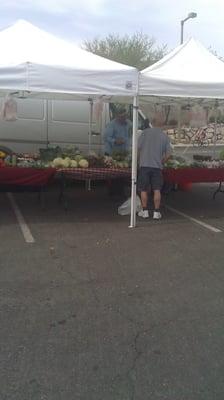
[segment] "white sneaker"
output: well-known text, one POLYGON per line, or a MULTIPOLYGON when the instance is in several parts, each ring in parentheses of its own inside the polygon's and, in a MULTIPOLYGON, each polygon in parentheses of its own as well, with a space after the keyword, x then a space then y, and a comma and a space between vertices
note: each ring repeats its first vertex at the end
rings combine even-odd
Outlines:
POLYGON ((153 219, 156 220, 160 220, 162 217, 161 213, 158 211, 154 211, 153 214, 153 219))
POLYGON ((138 216, 144 218, 149 218, 149 214, 148 210, 142 210, 138 212, 138 216))

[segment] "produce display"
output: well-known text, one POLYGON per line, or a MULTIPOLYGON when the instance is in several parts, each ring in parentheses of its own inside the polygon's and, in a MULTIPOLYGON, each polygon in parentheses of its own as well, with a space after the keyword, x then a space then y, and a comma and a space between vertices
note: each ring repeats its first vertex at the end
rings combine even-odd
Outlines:
MULTIPOLYGON (((84 169, 89 168, 127 169, 131 167, 131 157, 129 153, 125 152, 113 152, 111 156, 107 155, 99 155, 92 151, 88 156, 84 154, 76 147, 72 146, 65 148, 58 147, 50 147, 39 150, 39 153, 33 154, 17 154, 7 155, 4 151, 0 151, 0 168, 6 166, 12 166, 32 168, 45 168, 52 167, 57 169, 76 168, 84 169)), ((220 151, 220 156, 218 160, 212 160, 211 157, 195 156, 193 162, 188 161, 181 157, 173 155, 165 164, 164 168, 178 169, 183 168, 224 168, 224 151, 220 151)))
POLYGON ((60 152, 60 156, 55 157, 54 159, 50 161, 50 165, 56 168, 89 168, 87 167, 94 168, 129 168, 131 165, 131 160, 129 154, 125 152, 120 153, 114 152, 111 156, 105 155, 99 155, 94 152, 92 152, 87 156, 83 154, 76 148, 74 149, 67 149, 69 150, 64 149, 60 152))
POLYGON ((80 150, 76 147, 71 146, 66 148, 62 148, 58 147, 52 147, 40 149, 38 154, 16 154, 8 155, 2 151, 0 151, 0 167, 8 166, 12 166, 32 168, 45 168, 52 167, 57 169, 72 168, 81 168, 85 169, 89 167, 94 168, 129 168, 131 165, 131 160, 128 154, 123 152, 121 153, 116 152, 110 156, 97 155, 95 152, 91 152, 88 156, 80 152, 80 150))
POLYGON ((191 166, 189 162, 188 162, 184 159, 180 157, 176 157, 172 156, 164 165, 164 168, 172 168, 176 169, 179 168, 183 168, 190 167, 191 166))
POLYGON ((38 154, 14 154, 12 155, 7 155, 4 159, 4 166, 9 166, 13 167, 15 166, 19 167, 38 168, 45 168, 49 167, 49 163, 43 163, 40 159, 38 154))
POLYGON ((187 161, 184 158, 180 157, 172 157, 165 163, 164 167, 167 168, 177 169, 184 168, 209 168, 207 169, 216 168, 224 168, 224 159, 213 160, 211 159, 204 160, 202 156, 202 159, 194 160, 193 162, 187 161))
POLYGON ((0 159, 4 159, 6 157, 6 153, 2 151, 0 151, 0 159))

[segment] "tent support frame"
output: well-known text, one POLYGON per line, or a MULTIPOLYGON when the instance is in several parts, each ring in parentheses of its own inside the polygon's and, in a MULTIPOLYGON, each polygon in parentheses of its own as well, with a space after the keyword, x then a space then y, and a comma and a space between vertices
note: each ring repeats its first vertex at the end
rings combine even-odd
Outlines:
POLYGON ((137 175, 137 157, 138 153, 137 146, 137 138, 138 116, 138 98, 136 95, 133 99, 133 120, 132 141, 132 169, 131 190, 131 212, 130 223, 129 227, 133 229, 136 225, 136 197, 137 175))

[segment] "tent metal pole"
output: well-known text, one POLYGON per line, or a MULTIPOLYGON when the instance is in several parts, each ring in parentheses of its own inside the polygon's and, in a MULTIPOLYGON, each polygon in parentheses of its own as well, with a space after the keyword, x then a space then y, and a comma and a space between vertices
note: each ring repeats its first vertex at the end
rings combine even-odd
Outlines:
POLYGON ((49 106, 48 108, 49 104, 47 99, 45 104, 46 120, 46 132, 47 146, 48 149, 49 145, 49 127, 48 116, 48 112, 49 106))
MULTIPOLYGON (((90 157, 92 145, 92 132, 93 114, 93 101, 92 99, 88 99, 89 101, 89 107, 90 105, 89 112, 89 124, 88 147, 88 154, 90 157)), ((88 191, 92 190, 91 189, 91 181, 89 178, 88 183, 88 191)))
POLYGON ((93 101, 92 99, 88 99, 89 101, 89 107, 90 105, 89 112, 89 130, 88 134, 89 132, 88 139, 88 154, 90 155, 92 144, 92 130, 93 114, 93 101))
POLYGON ((214 107, 215 111, 215 119, 214 134, 213 149, 213 157, 214 161, 216 157, 216 152, 217 136, 217 117, 218 109, 217 111, 218 105, 218 103, 216 102, 214 107))
POLYGON ((133 120, 132 141, 132 173, 131 200, 131 212, 130 223, 129 227, 133 229, 136 225, 136 194, 137 172, 137 140, 138 110, 138 98, 136 95, 133 100, 133 120))
POLYGON ((181 134, 182 118, 182 111, 181 104, 179 104, 178 107, 178 124, 177 135, 178 145, 181 141, 181 134))

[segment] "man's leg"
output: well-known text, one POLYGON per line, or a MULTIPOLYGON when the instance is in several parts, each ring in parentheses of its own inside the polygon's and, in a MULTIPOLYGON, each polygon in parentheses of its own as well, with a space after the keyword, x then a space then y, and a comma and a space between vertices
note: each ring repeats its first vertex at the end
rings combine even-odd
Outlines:
POLYGON ((141 191, 140 197, 141 195, 141 201, 143 210, 148 208, 148 192, 146 191, 141 191))
POLYGON ((154 190, 154 206, 155 210, 159 210, 160 209, 161 199, 161 194, 160 190, 154 190))
POLYGON ((138 180, 138 184, 140 193, 142 209, 143 210, 139 211, 138 215, 143 218, 147 218, 149 217, 148 206, 148 193, 147 191, 149 184, 148 169, 143 167, 141 167, 139 173, 138 180))
POLYGON ((158 169, 153 169, 152 172, 151 179, 153 192, 154 194, 153 198, 154 202, 154 206, 153 219, 157 219, 155 220, 161 219, 162 216, 160 211, 161 197, 161 189, 163 184, 163 180, 162 171, 158 169))
POLYGON ((148 192, 144 190, 143 192, 142 190, 140 195, 141 197, 142 211, 141 209, 138 213, 138 217, 139 216, 143 218, 149 218, 148 203, 148 192))

